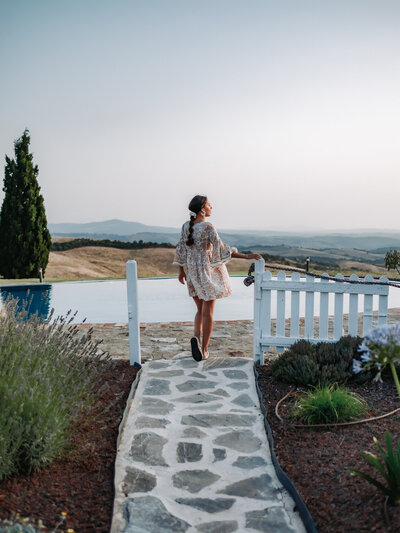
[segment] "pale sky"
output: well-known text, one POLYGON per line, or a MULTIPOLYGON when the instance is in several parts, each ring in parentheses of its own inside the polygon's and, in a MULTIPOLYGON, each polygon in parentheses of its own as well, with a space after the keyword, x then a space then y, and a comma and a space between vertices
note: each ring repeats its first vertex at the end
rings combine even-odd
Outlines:
POLYGON ((179 227, 187 218, 187 204, 194 194, 207 194, 215 210, 211 219, 218 228, 315 230, 373 228, 399 229, 400 159, 400 0, 0 0, 0 156, 14 156, 13 143, 28 126, 49 222, 85 222, 117 218, 153 225, 179 227))

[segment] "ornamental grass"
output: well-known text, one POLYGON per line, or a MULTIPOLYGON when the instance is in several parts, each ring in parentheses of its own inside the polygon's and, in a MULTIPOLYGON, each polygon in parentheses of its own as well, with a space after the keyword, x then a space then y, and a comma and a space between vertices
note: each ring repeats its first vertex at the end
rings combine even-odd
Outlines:
POLYGON ((362 397, 355 393, 350 392, 345 388, 332 383, 332 385, 316 387, 311 390, 303 392, 300 394, 293 408, 293 416, 306 424, 334 424, 356 420, 364 416, 367 411, 367 404, 362 397))
POLYGON ((70 312, 64 317, 58 317, 51 324, 52 316, 45 322, 35 316, 28 318, 26 310, 18 313, 16 300, 7 300, 0 316, 0 480, 19 473, 27 473, 38 470, 48 464, 63 453, 69 443, 69 429, 73 420, 82 415, 99 392, 98 378, 110 358, 98 350, 99 342, 92 342, 92 329, 83 335, 73 323, 73 317, 70 312))

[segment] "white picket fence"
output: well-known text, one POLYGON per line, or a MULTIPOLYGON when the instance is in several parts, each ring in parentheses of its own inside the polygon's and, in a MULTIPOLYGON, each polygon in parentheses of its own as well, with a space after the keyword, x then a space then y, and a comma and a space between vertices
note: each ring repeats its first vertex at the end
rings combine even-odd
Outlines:
MULTIPOLYGON (((378 318, 378 325, 387 323, 388 296, 389 286, 383 284, 388 282, 388 278, 382 275, 378 281, 369 275, 359 281, 375 282, 374 284, 369 284, 329 281, 323 277, 318 279, 308 275, 302 278, 296 272, 290 277, 281 271, 273 280, 270 270, 264 271, 264 259, 255 262, 254 311, 254 360, 264 364, 264 353, 274 346, 280 352, 302 338, 314 343, 322 341, 333 342, 337 340, 344 334, 357 335, 359 318, 362 322, 362 333, 364 334, 373 328, 373 295, 379 295, 378 318), (333 331, 329 332, 329 296, 334 293, 333 331), (349 298, 348 326, 345 332, 343 327, 344 317, 344 298, 349 298), (300 303, 301 293, 305 293, 304 318, 300 316, 300 303), (286 318, 286 294, 290 291, 290 313, 286 318), (319 312, 315 314, 315 293, 320 293, 319 312), (364 303, 360 317, 359 308, 359 295, 363 295, 364 303), (277 316, 274 324, 271 316, 277 316), (276 298, 276 309, 272 308, 276 298)), ((352 281, 358 281, 358 276, 354 274, 348 278, 352 281)), ((344 280, 343 274, 338 274, 335 279, 344 280)))

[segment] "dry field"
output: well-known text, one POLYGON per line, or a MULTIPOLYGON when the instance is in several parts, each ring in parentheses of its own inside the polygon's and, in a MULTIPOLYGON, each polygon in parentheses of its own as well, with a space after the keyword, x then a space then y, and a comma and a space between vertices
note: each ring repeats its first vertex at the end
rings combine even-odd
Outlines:
MULTIPOLYGON (((74 280, 100 278, 125 278, 125 265, 128 260, 136 260, 138 267, 138 277, 154 277, 177 276, 178 267, 172 264, 175 249, 161 248, 151 248, 139 250, 126 250, 104 247, 83 247, 61 252, 51 252, 45 276, 47 280, 74 280)), ((251 260, 233 259, 227 265, 230 273, 247 273, 251 260)))

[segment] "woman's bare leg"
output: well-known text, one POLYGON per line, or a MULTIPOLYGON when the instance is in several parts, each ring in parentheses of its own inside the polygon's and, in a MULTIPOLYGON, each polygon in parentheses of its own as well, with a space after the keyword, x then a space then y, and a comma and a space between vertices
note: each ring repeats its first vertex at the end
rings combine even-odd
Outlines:
POLYGON ((202 314, 203 300, 200 300, 197 296, 193 297, 197 307, 197 312, 195 316, 194 323, 194 336, 198 338, 200 342, 202 329, 202 325, 203 319, 202 314))
POLYGON ((215 299, 210 301, 203 301, 202 310, 203 339, 202 340, 202 349, 204 356, 208 351, 208 347, 213 327, 213 315, 215 303, 215 299))

